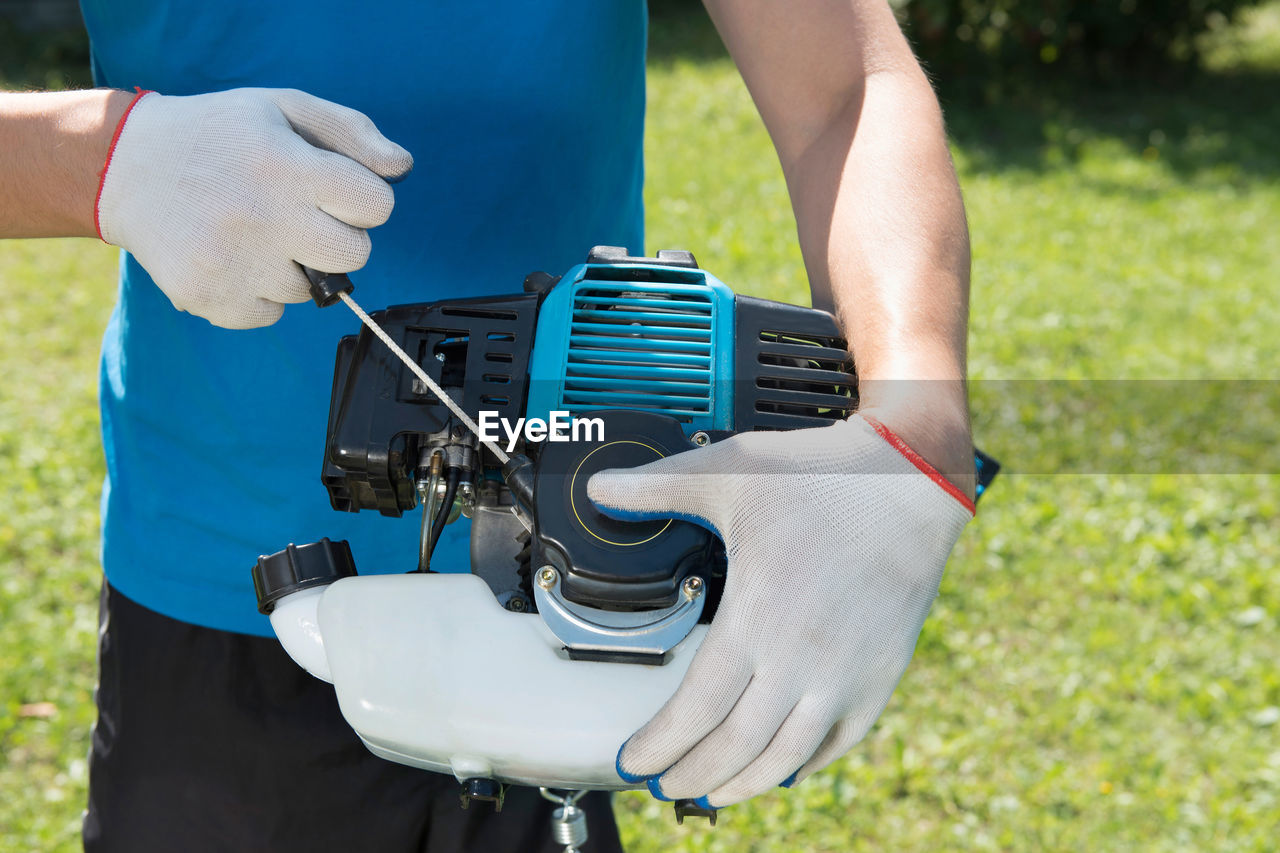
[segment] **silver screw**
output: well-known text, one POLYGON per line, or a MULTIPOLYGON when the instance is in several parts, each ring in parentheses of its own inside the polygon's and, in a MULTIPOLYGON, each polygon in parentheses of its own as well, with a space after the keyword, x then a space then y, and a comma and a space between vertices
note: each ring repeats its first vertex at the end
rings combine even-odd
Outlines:
POLYGON ((708 434, 702 430, 694 433, 691 437, 692 442, 697 446, 702 447, 707 446, 711 440, 708 434))
POLYGON ((537 578, 537 582, 540 587, 548 590, 557 584, 558 574, 554 568, 548 566, 540 569, 537 578))
POLYGON ((696 598, 702 593, 703 587, 703 582, 701 578, 697 576, 688 576, 682 584, 682 592, 690 599, 696 598))

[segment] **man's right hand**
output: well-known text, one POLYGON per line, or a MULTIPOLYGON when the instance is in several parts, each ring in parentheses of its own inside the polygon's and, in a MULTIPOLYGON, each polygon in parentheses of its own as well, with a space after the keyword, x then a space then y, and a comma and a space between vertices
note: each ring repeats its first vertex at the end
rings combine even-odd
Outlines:
POLYGON ((145 93, 123 118, 106 164, 95 214, 101 239, 130 251, 179 310, 188 311, 227 329, 268 326, 280 318, 285 304, 309 299, 308 282, 298 263, 327 272, 351 272, 364 266, 371 250, 367 230, 387 221, 395 201, 387 181, 403 178, 412 168, 412 155, 383 136, 366 115, 295 90, 241 89, 184 97, 145 93))

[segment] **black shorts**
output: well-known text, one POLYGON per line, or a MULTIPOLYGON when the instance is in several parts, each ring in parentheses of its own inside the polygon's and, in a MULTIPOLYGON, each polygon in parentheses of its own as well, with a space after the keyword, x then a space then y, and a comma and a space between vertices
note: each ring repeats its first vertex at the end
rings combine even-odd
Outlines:
MULTIPOLYGON (((551 841, 549 817, 555 806, 530 788, 509 788, 501 814, 484 802, 460 808, 457 782, 451 777, 394 764, 369 754, 340 714, 332 686, 306 674, 273 640, 184 624, 144 608, 103 583, 100 615, 98 711, 89 766, 89 804, 82 831, 87 853, 169 851, 248 853, 324 853, 328 851, 533 853, 563 850, 551 841)), ((594 792, 579 801, 587 813, 590 836, 583 853, 614 853, 621 849, 608 795, 594 792)))

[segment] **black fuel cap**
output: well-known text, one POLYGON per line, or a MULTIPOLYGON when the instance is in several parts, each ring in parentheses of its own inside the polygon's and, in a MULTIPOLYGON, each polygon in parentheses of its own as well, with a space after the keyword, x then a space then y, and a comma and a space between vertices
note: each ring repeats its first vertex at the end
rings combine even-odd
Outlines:
POLYGON ((265 615, 271 614, 277 600, 288 594, 308 588, 327 585, 341 578, 357 575, 348 541, 333 542, 326 537, 317 542, 301 545, 290 544, 287 548, 269 556, 261 556, 252 571, 259 611, 265 615))

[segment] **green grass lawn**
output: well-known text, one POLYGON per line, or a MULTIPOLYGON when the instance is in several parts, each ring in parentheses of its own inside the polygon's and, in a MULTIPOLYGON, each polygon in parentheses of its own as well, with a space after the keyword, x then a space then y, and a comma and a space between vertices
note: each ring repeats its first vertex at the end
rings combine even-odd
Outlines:
MULTIPOLYGON (((1280 835, 1280 469, 1272 461, 1277 414, 1273 397, 1239 398, 1232 385, 1193 380, 1280 379, 1280 4, 1255 15, 1254 27, 1223 40, 1210 73, 1177 90, 1140 86, 1062 93, 992 108, 945 100, 974 237, 972 368, 978 441, 1008 465, 959 545, 904 683, 869 738, 835 766, 792 791, 773 793, 721 814, 720 825, 676 827, 668 806, 635 792, 617 799, 624 834, 631 851, 848 851, 886 849, 1273 850, 1280 835), (1211 427, 1199 427, 1182 452, 1219 439, 1217 430, 1242 422, 1271 440, 1237 448, 1228 475, 1182 474, 1174 451, 1143 476, 1123 471, 1116 453, 1094 464, 1079 458, 1094 439, 1034 394, 1037 385, 1003 380, 1189 380, 1128 402, 1128 421, 1172 419, 1182 385, 1196 393, 1226 387, 1211 427), (1011 406, 1034 437, 1012 428, 1013 421, 983 414, 1011 406)), ((97 566, 97 507, 102 472, 95 407, 96 350, 113 295, 114 252, 89 240, 0 243, 0 851, 76 850, 91 715, 97 566)), ((685 247, 737 290, 791 301, 807 298, 784 185, 764 132, 728 59, 699 18, 655 23, 648 132, 648 248, 685 247)))

